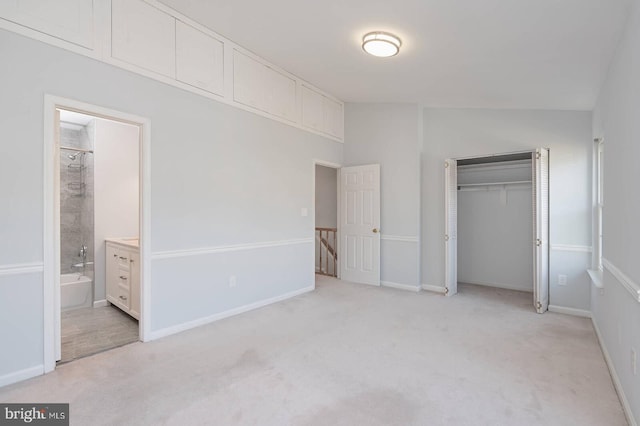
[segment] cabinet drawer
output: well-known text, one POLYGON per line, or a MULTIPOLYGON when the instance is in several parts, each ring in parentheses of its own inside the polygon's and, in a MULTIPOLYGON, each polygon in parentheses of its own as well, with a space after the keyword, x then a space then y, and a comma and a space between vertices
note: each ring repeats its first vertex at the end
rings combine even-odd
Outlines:
POLYGON ((117 256, 117 261, 119 268, 128 271, 129 269, 130 260, 130 256, 128 252, 124 250, 118 250, 117 252, 118 258, 117 256))
POLYGON ((118 272, 118 279, 117 277, 118 286, 126 288, 128 290, 130 287, 130 275, 128 270, 123 270, 121 268, 118 272))
POLYGON ((120 285, 118 287, 117 297, 117 301, 126 308, 129 309, 130 303, 130 294, 129 287, 124 287, 120 285))

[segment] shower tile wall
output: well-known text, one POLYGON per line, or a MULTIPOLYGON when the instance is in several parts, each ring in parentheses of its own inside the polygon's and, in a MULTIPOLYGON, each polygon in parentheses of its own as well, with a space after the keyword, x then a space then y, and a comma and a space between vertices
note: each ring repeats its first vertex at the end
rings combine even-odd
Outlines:
MULTIPOLYGON (((93 266, 88 266, 84 269, 72 266, 82 262, 80 251, 83 245, 87 247, 87 262, 92 262, 94 257, 93 227, 94 217, 93 201, 94 197, 93 188, 93 154, 78 155, 74 161, 69 156, 74 151, 61 150, 60 157, 60 191, 61 269, 61 273, 81 272, 93 279, 93 266), (79 167, 84 163, 84 168, 79 167)), ((61 145, 85 149, 93 149, 94 122, 92 121, 84 127, 62 123, 60 131, 61 145)))

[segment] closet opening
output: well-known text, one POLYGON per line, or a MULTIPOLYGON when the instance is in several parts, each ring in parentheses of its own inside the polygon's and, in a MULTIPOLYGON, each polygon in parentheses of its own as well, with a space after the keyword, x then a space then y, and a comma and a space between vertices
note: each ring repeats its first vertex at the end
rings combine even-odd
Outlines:
POLYGON ((447 255, 447 295, 453 295, 460 291, 471 291, 481 286, 531 293, 534 307, 539 314, 547 310, 548 302, 548 149, 540 149, 533 151, 468 158, 451 159, 446 161, 447 229, 445 240, 447 255))

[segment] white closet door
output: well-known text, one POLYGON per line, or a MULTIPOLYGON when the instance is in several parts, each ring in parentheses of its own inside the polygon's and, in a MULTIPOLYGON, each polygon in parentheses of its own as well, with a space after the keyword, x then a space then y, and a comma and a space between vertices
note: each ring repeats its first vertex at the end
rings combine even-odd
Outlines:
POLYGON ((534 305, 538 313, 543 313, 548 310, 549 300, 549 153, 548 149, 536 149, 533 154, 532 168, 533 186, 533 226, 534 248, 534 305))
POLYGON ((341 202, 340 229, 341 235, 340 255, 341 280, 380 286, 380 166, 376 165, 349 167, 343 167, 340 172, 341 178, 341 202))
POLYGON ((445 261, 445 295, 451 296, 457 293, 457 161, 449 158, 445 163, 445 261))

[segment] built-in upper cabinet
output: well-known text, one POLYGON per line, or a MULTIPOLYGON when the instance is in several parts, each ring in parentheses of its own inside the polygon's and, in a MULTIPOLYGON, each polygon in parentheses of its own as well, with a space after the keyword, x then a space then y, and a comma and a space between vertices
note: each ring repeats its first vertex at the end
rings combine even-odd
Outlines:
POLYGON ((0 0, 0 17, 12 22, 89 49, 93 49, 93 27, 94 19, 93 0, 0 0))
POLYGON ((175 78, 176 70, 176 18, 160 10, 141 0, 112 0, 112 57, 171 78, 175 78))
POLYGON ((0 28, 14 31, 162 82, 293 126, 337 140, 343 141, 343 103, 315 88, 308 83, 269 63, 227 39, 170 8, 158 0, 0 0, 0 28))
POLYGON ((344 120, 343 105, 323 95, 323 113, 324 121, 323 126, 324 132, 340 139, 343 139, 344 120))
POLYGON ((261 110, 290 121, 296 121, 296 81, 283 74, 237 50, 233 50, 234 72, 233 76, 234 86, 234 101, 261 110))
POLYGON ((302 122, 305 127, 322 132, 324 127, 323 100, 323 96, 319 93, 310 89, 304 85, 302 85, 302 122))
POLYGON ((176 21, 176 74, 177 80, 212 93, 222 95, 224 88, 224 47, 223 42, 214 38, 191 26, 180 21, 176 21))
POLYGON ((304 127, 328 134, 342 140, 343 136, 343 105, 340 103, 302 84, 302 123, 304 127))

